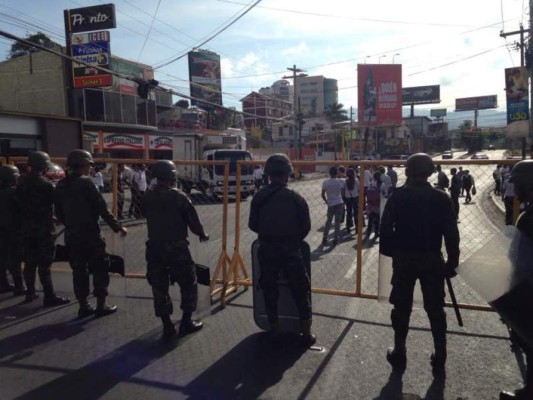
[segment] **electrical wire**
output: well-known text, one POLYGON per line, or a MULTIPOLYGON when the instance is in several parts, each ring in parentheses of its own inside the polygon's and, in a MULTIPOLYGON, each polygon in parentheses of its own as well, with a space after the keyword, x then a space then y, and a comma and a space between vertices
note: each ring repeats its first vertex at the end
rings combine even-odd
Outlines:
POLYGON ((148 39, 152 30, 155 19, 157 15, 157 13, 161 4, 161 0, 159 0, 155 11, 150 25, 149 29, 147 33, 138 57, 137 62, 138 64, 140 60, 140 58, 143 52, 148 39))

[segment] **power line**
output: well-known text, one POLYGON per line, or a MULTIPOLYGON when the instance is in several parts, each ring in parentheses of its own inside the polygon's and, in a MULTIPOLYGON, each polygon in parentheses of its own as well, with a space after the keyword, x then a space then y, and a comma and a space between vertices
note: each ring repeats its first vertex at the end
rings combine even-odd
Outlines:
POLYGON ((147 33, 143 44, 138 57, 137 62, 139 62, 141 56, 151 32, 158 11, 161 3, 161 0, 159 0, 155 11, 150 25, 149 29, 147 33))

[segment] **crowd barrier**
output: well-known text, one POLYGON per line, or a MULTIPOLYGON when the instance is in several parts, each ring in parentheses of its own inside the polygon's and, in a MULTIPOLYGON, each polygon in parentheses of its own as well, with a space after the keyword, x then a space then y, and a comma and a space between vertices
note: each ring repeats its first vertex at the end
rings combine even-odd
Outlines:
MULTIPOLYGON (((204 262, 212 269, 210 292, 212 302, 219 298, 222 306, 226 304, 227 296, 242 287, 246 288, 254 284, 251 278, 251 245, 257 235, 248 228, 248 221, 251 199, 241 199, 241 169, 246 166, 264 165, 264 161, 238 161, 235 175, 230 174, 230 164, 225 161, 192 161, 174 160, 178 169, 211 168, 218 166, 224 167, 224 181, 221 195, 216 198, 196 189, 185 187, 211 240, 199 250, 204 262), (230 198, 229 193, 230 184, 235 186, 235 196, 230 198)), ((322 183, 328 176, 323 172, 305 173, 302 179, 291 179, 288 185, 306 199, 309 206, 312 224, 311 232, 306 239, 311 247, 313 293, 374 299, 385 299, 378 289, 380 278, 379 251, 379 240, 364 240, 367 219, 365 210, 363 176, 360 177, 357 231, 348 233, 342 223, 340 242, 334 247, 322 245, 323 234, 327 208, 321 196, 322 183)), ((501 195, 495 193, 495 182, 492 175, 497 165, 513 165, 517 160, 465 160, 435 161, 450 178, 449 168, 461 166, 473 176, 477 192, 469 204, 464 204, 465 197, 460 198, 459 230, 461 237, 461 264, 483 249, 505 224, 501 195)), ((126 277, 132 279, 144 279, 146 266, 144 259, 145 243, 147 239, 146 220, 140 216, 127 216, 132 203, 131 187, 123 176, 124 188, 123 223, 128 229, 128 234, 124 242, 124 253, 126 268, 126 277)), ((119 214, 118 163, 130 167, 136 164, 150 165, 157 160, 100 158, 94 160, 95 164, 105 166, 103 172, 109 188, 104 197, 115 216, 119 214)), ((334 165, 360 169, 392 166, 398 175, 398 187, 405 182, 405 160, 384 161, 294 161, 295 169, 323 171, 334 165)), ((457 299, 461 307, 482 310, 490 310, 486 303, 458 276, 453 280, 457 299)), ((27 158, 9 158, 9 164, 24 164, 27 158)), ((53 162, 65 167, 65 158, 52 158, 53 162)), ((512 219, 516 219, 518 207, 515 201, 512 219)), ((432 185, 438 179, 435 173, 429 178, 432 185)), ((5 163, 6 159, 0 159, 0 163, 5 163)), ((108 228, 103 226, 106 236, 108 228)))

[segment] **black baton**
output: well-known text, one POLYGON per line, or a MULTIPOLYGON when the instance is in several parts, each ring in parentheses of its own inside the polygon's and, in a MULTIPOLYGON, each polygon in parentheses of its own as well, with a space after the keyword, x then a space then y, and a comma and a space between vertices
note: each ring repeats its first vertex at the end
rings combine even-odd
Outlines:
POLYGON ((461 327, 463 327, 463 323, 459 308, 457 304, 457 303, 454 291, 449 277, 446 277, 446 281, 448 289, 452 302, 453 307, 454 309, 458 324, 461 327))

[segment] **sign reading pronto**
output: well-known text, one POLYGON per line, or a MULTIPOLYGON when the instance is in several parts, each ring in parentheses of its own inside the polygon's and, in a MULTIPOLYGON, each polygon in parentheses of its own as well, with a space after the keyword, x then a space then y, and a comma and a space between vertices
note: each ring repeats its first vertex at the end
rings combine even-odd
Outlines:
POLYGON ((116 28, 115 8, 114 4, 104 4, 102 5, 66 10, 69 19, 68 22, 69 33, 73 33, 95 31, 99 30, 116 28))

